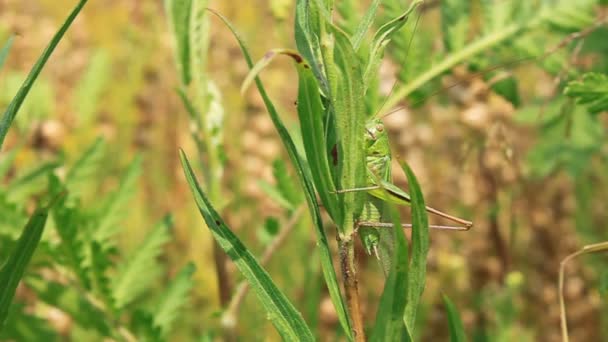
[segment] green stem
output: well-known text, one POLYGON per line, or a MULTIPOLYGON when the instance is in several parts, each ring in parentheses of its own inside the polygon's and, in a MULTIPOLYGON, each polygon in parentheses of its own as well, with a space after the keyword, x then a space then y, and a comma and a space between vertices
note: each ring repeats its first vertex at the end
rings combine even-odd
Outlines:
MULTIPOLYGON (((528 25, 513 24, 501 30, 483 37, 475 42, 456 52, 446 57, 437 65, 420 75, 412 81, 397 89, 387 100, 384 107, 390 110, 393 107, 399 102, 426 83, 467 59, 479 53, 503 42, 513 37, 528 25)), ((383 111, 380 117, 386 113, 383 111)))

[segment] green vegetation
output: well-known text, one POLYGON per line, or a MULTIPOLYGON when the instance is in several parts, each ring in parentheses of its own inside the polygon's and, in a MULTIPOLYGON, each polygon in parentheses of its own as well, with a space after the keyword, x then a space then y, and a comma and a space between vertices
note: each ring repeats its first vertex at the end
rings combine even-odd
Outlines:
POLYGON ((608 110, 608 20, 605 0, 506 1, 296 0, 272 0, 269 13, 245 2, 240 7, 203 0, 165 0, 163 4, 132 2, 103 6, 94 1, 63 2, 61 15, 55 2, 44 0, 21 6, 8 3, 0 30, 0 103, 7 107, 0 121, 0 340, 232 341, 237 340, 459 341, 562 340, 599 340, 607 334, 605 257, 608 235, 604 230, 608 162, 605 115, 608 110), (42 53, 27 50, 48 44, 42 53), (444 218, 462 226, 445 226, 444 218))

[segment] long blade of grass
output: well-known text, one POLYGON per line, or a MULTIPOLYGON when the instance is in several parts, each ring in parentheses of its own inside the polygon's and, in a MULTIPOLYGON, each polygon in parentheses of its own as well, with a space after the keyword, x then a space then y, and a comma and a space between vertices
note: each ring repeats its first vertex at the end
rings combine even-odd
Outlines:
MULTIPOLYGON (((314 225, 320 256, 322 269, 328 289, 331 298, 339 318, 342 327, 348 338, 352 340, 350 321, 344 300, 341 293, 334 267, 327 237, 324 230, 319 207, 314 190, 312 181, 305 171, 303 162, 298 154, 294 143, 285 126, 279 116, 277 111, 269 97, 260 79, 256 77, 255 82, 259 92, 262 97, 273 122, 286 149, 297 175, 301 182, 314 225)), ((209 10, 220 18, 231 31, 237 40, 250 69, 253 67, 253 62, 246 46, 240 36, 227 19, 217 12, 209 10)))
POLYGON ((34 252, 39 242, 43 232, 48 215, 49 207, 37 208, 30 218, 9 257, 0 270, 0 331, 8 315, 10 305, 14 296, 17 287, 34 252))
POLYGON ((0 51, 0 69, 1 69, 4 63, 12 45, 13 39, 14 39, 12 35, 7 41, 0 51))
POLYGON ((425 286, 426 272, 426 264, 429 247, 429 234, 428 217, 424 200, 420 186, 413 172, 408 165, 404 163, 400 163, 407 177, 411 200, 412 216, 412 233, 411 238, 412 248, 411 246, 412 254, 409 266, 408 280, 407 301, 404 317, 404 321, 407 329, 411 336, 413 336, 418 306, 425 286))
POLYGON ((314 341, 313 335, 300 314, 281 291, 277 288, 270 276, 260 265, 240 240, 229 228, 215 210, 202 190, 187 158, 184 152, 180 149, 180 157, 186 178, 201 214, 219 245, 233 261, 255 291, 266 311, 269 318, 284 339, 290 341, 314 341))
POLYGON ((455 306, 449 298, 444 294, 443 299, 446 307, 449 326, 450 342, 466 342, 467 340, 466 338, 463 324, 459 314, 455 306))
POLYGON ((7 132, 26 96, 49 58, 67 30, 70 26, 85 4, 86 4, 87 0, 81 0, 76 6, 63 24, 51 40, 48 45, 32 68, 29 74, 15 96, 10 103, 3 116, 0 121, 0 149, 2 146, 7 132))

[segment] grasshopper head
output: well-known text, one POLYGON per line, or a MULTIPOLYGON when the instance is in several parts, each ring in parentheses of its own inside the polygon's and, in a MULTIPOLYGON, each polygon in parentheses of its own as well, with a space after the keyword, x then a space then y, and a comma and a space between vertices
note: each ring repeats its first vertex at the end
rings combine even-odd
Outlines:
POLYGON ((388 175, 390 175, 390 169, 391 157, 388 137, 381 119, 374 119, 369 121, 366 127, 365 139, 366 143, 367 167, 378 177, 383 179, 388 175))

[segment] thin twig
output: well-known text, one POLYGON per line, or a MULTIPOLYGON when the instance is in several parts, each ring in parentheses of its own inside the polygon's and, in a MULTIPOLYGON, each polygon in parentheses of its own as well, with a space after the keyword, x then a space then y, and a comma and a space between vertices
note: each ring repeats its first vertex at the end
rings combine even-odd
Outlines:
MULTIPOLYGON (((267 264, 295 227, 304 211, 305 207, 301 204, 293 213, 283 228, 279 233, 266 248, 260 259, 260 264, 263 266, 267 264)), ((236 325, 236 320, 237 314, 243 302, 245 297, 251 287, 247 281, 242 281, 237 286, 236 290, 229 303, 226 310, 222 316, 222 325, 227 329, 233 329, 236 325)))

